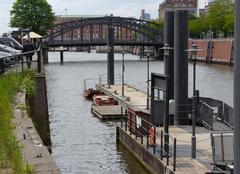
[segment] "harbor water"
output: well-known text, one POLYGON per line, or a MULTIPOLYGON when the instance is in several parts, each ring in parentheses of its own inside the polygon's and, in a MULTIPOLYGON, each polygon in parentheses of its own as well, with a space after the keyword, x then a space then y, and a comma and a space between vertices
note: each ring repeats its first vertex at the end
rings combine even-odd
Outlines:
MULTIPOLYGON (((67 174, 89 173, 90 174, 123 174, 127 173, 134 174, 143 174, 148 172, 127 149, 122 144, 116 145, 116 127, 119 123, 116 121, 101 121, 97 118, 92 116, 90 109, 93 102, 84 99, 82 95, 83 89, 83 79, 96 78, 87 85, 93 87, 95 82, 97 82, 100 74, 106 74, 107 70, 107 65, 106 54, 68 52, 64 52, 64 64, 60 65, 60 56, 58 52, 53 52, 48 54, 50 63, 46 66, 47 85, 49 106, 50 124, 53 156, 62 173, 67 174)), ((201 63, 197 63, 196 80, 196 87, 200 92, 200 96, 209 97, 225 101, 232 106, 233 100, 233 68, 225 65, 218 65, 201 63)), ((138 56, 127 54, 125 57, 125 82, 142 90, 146 90, 147 74, 147 62, 143 59, 140 60, 138 56)), ((163 61, 150 60, 150 72, 159 73, 164 73, 163 61)), ((121 74, 122 62, 122 54, 115 54, 115 74, 121 74)), ((189 97, 192 93, 192 64, 189 62, 189 97)), ((121 79, 116 78, 116 82, 119 83, 121 79)))

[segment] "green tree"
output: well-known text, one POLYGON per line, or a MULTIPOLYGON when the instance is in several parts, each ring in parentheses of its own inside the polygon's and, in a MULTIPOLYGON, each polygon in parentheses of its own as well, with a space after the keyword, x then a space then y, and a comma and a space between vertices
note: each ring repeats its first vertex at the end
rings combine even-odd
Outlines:
POLYGON ((226 37, 227 33, 228 33, 233 31, 233 27, 234 21, 233 17, 234 13, 234 4, 233 0, 214 0, 210 6, 208 12, 206 19, 207 24, 212 27, 212 30, 216 33, 223 33, 226 37))
POLYGON ((11 27, 22 28, 26 29, 27 28, 37 33, 44 35, 48 32, 46 31, 50 29, 53 27, 55 18, 51 7, 46 0, 16 0, 12 7, 11 14, 11 19, 10 23, 11 27))

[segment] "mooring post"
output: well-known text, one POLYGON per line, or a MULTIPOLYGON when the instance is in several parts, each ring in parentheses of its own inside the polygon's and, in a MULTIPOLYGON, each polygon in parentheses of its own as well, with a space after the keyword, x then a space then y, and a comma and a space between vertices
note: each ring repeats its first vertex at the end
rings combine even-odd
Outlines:
POLYGON ((239 32, 240 24, 240 2, 239 0, 235 0, 235 30, 234 37, 235 35, 234 46, 234 92, 234 138, 234 174, 239 174, 240 170, 240 150, 239 146, 240 142, 240 82, 240 48, 239 50, 240 44, 240 30, 239 32))
POLYGON ((188 124, 188 116, 186 110, 188 102, 188 65, 187 52, 185 51, 188 47, 188 11, 186 10, 177 10, 175 11, 174 20, 174 90, 175 108, 176 113, 175 114, 174 121, 175 125, 184 125, 188 124))
POLYGON ((63 54, 63 50, 61 50, 60 53, 60 63, 63 64, 63 58, 64 60, 63 54))
POLYGON ((1 58, 0 61, 0 74, 4 74, 5 70, 4 58, 1 58))
MULTIPOLYGON (((168 44, 168 46, 173 48, 174 46, 174 11, 167 11, 165 12, 164 23, 164 43, 167 44, 168 44)), ((169 54, 168 59, 168 68, 166 68, 167 66, 166 61, 163 62, 165 62, 164 66, 165 74, 168 74, 168 95, 169 99, 174 99, 174 51, 170 51, 169 54), (169 72, 166 72, 167 71, 169 72)))
POLYGON ((108 69, 107 78, 108 76, 108 85, 114 85, 114 28, 112 26, 108 26, 108 38, 107 47, 107 51, 108 69))

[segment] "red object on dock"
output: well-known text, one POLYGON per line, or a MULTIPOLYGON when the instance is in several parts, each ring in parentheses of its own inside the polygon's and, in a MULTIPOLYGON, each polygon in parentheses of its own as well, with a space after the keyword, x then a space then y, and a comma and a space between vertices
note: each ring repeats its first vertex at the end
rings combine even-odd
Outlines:
POLYGON ((97 94, 93 96, 93 105, 100 106, 105 106, 118 105, 117 100, 116 102, 113 98, 103 94, 97 94))

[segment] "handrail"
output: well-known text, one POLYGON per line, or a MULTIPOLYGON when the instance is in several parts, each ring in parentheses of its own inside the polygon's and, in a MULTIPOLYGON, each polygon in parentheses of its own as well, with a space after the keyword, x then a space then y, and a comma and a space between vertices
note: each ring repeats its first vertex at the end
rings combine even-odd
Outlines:
MULTIPOLYGON (((5 59, 6 61, 6 59, 17 58, 21 57, 21 62, 17 61, 13 62, 12 63, 11 61, 12 65, 22 64, 22 72, 23 70, 23 64, 27 62, 24 62, 23 60, 23 56, 34 53, 37 53, 37 69, 38 73, 41 73, 41 67, 42 53, 42 49, 40 45, 39 48, 35 50, 30 51, 18 54, 7 56, 1 57, 0 60, 0 74, 4 74, 5 73, 5 69, 8 69, 8 67, 6 67, 5 59)), ((35 61, 30 61, 33 62, 35 61)))
POLYGON ((160 158, 162 161, 165 157, 167 161, 167 165, 169 165, 169 158, 171 158, 173 163, 173 171, 177 170, 176 169, 176 138, 171 137, 168 133, 167 136, 170 137, 170 140, 173 140, 173 147, 172 152, 170 149, 168 154, 165 150, 164 150, 167 146, 169 150, 170 145, 168 144, 164 144, 164 134, 162 130, 160 140, 161 144, 159 146, 157 143, 156 128, 154 125, 145 119, 143 118, 141 118, 141 124, 139 123, 138 122, 136 118, 138 115, 131 112, 131 117, 127 115, 127 111, 125 111, 125 114, 122 114, 121 122, 121 126, 123 129, 123 121, 125 124, 125 131, 129 131, 129 132, 131 136, 134 132, 136 141, 139 136, 141 137, 141 144, 143 144, 144 140, 145 137, 146 141, 146 147, 148 150, 150 146, 151 148, 152 146, 153 154, 156 155, 156 149, 160 150, 160 158), (153 144, 151 144, 149 143, 149 139, 151 134, 150 129, 149 129, 146 127, 153 128, 154 130, 153 144), (141 126, 144 124, 147 124, 148 126, 145 125, 145 127, 141 126))

